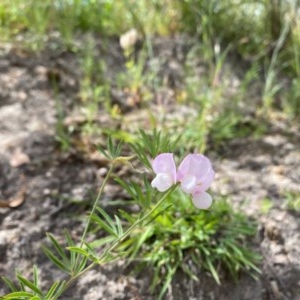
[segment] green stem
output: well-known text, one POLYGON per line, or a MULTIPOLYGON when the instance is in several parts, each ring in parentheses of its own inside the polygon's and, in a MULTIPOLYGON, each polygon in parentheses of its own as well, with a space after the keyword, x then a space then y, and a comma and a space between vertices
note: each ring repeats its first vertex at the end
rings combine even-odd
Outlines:
MULTIPOLYGON (((80 247, 81 248, 83 247, 84 241, 88 231, 91 221, 92 217, 94 214, 98 205, 100 199, 102 195, 107 182, 113 170, 114 166, 114 161, 113 161, 103 181, 96 199, 94 203, 85 227, 81 238, 80 247)), ((64 288, 64 292, 71 285, 73 281, 74 281, 83 274, 92 268, 97 264, 93 263, 92 263, 82 271, 74 275, 71 275, 71 277, 66 283, 64 288)), ((76 260, 75 266, 77 266, 80 255, 78 253, 76 260)))
MULTIPOLYGON (((120 245, 137 227, 156 211, 159 207, 173 191, 174 191, 178 184, 176 184, 167 191, 163 196, 151 209, 151 210, 133 224, 119 237, 112 243, 112 245, 107 248, 98 259, 98 262, 93 262, 83 270, 75 275, 72 275, 70 279, 66 283, 62 292, 62 293, 69 288, 72 283, 78 278, 91 269, 97 265, 103 263, 108 254, 120 245)), ((95 211, 99 200, 102 194, 105 185, 113 169, 114 164, 112 164, 103 182, 98 195, 96 199, 85 229, 81 239, 80 247, 82 247, 91 221, 91 218, 95 211)))
POLYGON ((111 246, 107 248, 99 258, 98 260, 99 264, 101 264, 103 259, 105 259, 106 255, 110 252, 112 251, 130 235, 138 226, 156 211, 158 208, 165 200, 175 189, 178 185, 176 184, 166 192, 160 200, 153 206, 149 212, 145 214, 142 218, 139 219, 133 224, 119 237, 113 242, 111 246))
POLYGON ((65 284, 63 290, 62 289, 61 294, 62 294, 71 286, 73 282, 77 280, 77 278, 78 278, 97 265, 95 262, 93 262, 88 266, 87 266, 84 270, 80 272, 75 275, 71 275, 69 279, 65 284))
POLYGON ((93 207, 90 214, 81 239, 80 248, 82 248, 84 241, 90 225, 92 217, 93 216, 98 205, 98 203, 101 197, 105 186, 107 182, 114 167, 114 162, 113 162, 110 167, 103 181, 96 199, 94 203, 93 207))

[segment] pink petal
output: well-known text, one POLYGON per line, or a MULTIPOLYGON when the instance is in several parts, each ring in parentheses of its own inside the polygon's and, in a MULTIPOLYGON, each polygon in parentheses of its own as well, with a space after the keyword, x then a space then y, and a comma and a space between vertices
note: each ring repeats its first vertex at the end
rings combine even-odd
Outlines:
POLYGON ((153 188, 157 188, 158 191, 163 192, 164 192, 170 188, 174 183, 172 179, 168 174, 164 173, 158 173, 156 177, 152 180, 151 185, 153 188))
POLYGON ((203 191, 205 191, 209 188, 211 184, 214 179, 215 175, 215 171, 214 173, 213 169, 210 169, 210 170, 203 181, 202 185, 203 191))
POLYGON ((198 180, 199 179, 203 177, 208 173, 211 168, 211 164, 208 158, 203 155, 199 154, 188 154, 183 160, 179 166, 177 177, 178 175, 178 180, 180 180, 185 176, 188 174, 191 175, 196 176, 198 180))
POLYGON ((196 208, 201 209, 207 209, 211 206, 212 202, 212 198, 208 193, 204 192, 202 193, 194 193, 192 196, 192 201, 196 208))
POLYGON ((176 181, 176 167, 173 155, 172 153, 163 153, 161 154, 160 154, 153 160, 152 165, 153 170, 156 174, 160 173, 164 173, 169 175, 173 182, 174 184, 176 181))
POLYGON ((201 179, 203 181, 201 182, 200 180, 200 183, 194 191, 196 193, 201 193, 206 191, 210 186, 214 178, 215 174, 216 173, 212 170, 214 169, 210 169, 208 173, 205 177, 201 179))

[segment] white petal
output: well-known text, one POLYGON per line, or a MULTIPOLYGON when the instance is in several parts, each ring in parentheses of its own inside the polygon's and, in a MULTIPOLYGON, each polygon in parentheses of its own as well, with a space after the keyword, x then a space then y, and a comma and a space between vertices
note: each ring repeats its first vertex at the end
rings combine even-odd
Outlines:
POLYGON ((208 193, 204 192, 202 193, 196 193, 192 195, 192 199, 193 203, 194 204, 196 208, 203 209, 207 209, 211 206, 212 202, 212 198, 208 193))
POLYGON ((172 153, 164 153, 160 154, 153 160, 152 165, 153 170, 155 174, 164 173, 169 175, 172 179, 175 184, 176 180, 176 167, 173 155, 172 153))
POLYGON ((151 185, 153 188, 157 188, 158 191, 163 192, 169 189, 173 184, 174 183, 172 179, 168 174, 164 173, 158 173, 156 177, 152 180, 151 185))
POLYGON ((193 193, 196 187, 197 181, 197 180, 195 176, 187 175, 183 177, 181 181, 181 187, 184 192, 189 193, 193 193))

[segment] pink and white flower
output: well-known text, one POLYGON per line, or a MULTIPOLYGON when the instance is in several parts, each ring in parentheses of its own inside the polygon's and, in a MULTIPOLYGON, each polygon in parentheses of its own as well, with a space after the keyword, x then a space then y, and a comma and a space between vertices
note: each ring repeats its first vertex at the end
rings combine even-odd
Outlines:
POLYGON ((177 180, 181 183, 181 187, 183 191, 187 193, 192 195, 192 199, 194 204, 197 208, 203 209, 207 209, 212 203, 212 198, 206 191, 212 183, 215 174, 212 168, 211 162, 206 156, 199 154, 188 154, 183 160, 179 166, 177 174, 177 180))
POLYGON ((151 164, 156 175, 151 184, 152 186, 156 188, 161 192, 168 190, 171 186, 177 182, 179 182, 182 189, 185 193, 191 194, 193 203, 199 209, 208 209, 212 203, 212 198, 206 191, 212 183, 215 174, 210 161, 207 157, 201 154, 188 154, 183 160, 179 166, 177 173, 176 171, 176 167, 172 153, 162 153, 155 158, 151 164))
POLYGON ((158 189, 158 191, 163 192, 169 189, 172 185, 176 183, 176 167, 173 155, 172 153, 162 153, 155 158, 152 163, 152 167, 154 172, 155 172, 156 176, 151 183, 151 186, 158 189))

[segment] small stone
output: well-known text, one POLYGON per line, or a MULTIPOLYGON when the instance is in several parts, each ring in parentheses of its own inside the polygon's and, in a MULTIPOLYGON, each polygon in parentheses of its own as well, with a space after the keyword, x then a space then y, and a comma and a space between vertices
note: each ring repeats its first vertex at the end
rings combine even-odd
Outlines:
POLYGON ((43 191, 43 193, 46 197, 46 195, 50 195, 51 194, 51 190, 49 188, 45 188, 43 191))
POLYGON ((11 166, 16 168, 25 164, 26 164, 30 163, 30 159, 28 155, 22 151, 22 149, 18 147, 19 148, 16 148, 11 158, 10 159, 10 164, 11 166))
POLYGON ((120 44, 123 50, 125 50, 134 46, 137 42, 139 38, 139 35, 137 30, 136 29, 132 29, 121 35, 120 40, 120 44))
POLYGON ((274 256, 273 260, 274 264, 283 265, 287 265, 288 263, 288 259, 286 255, 282 254, 278 254, 274 256))

